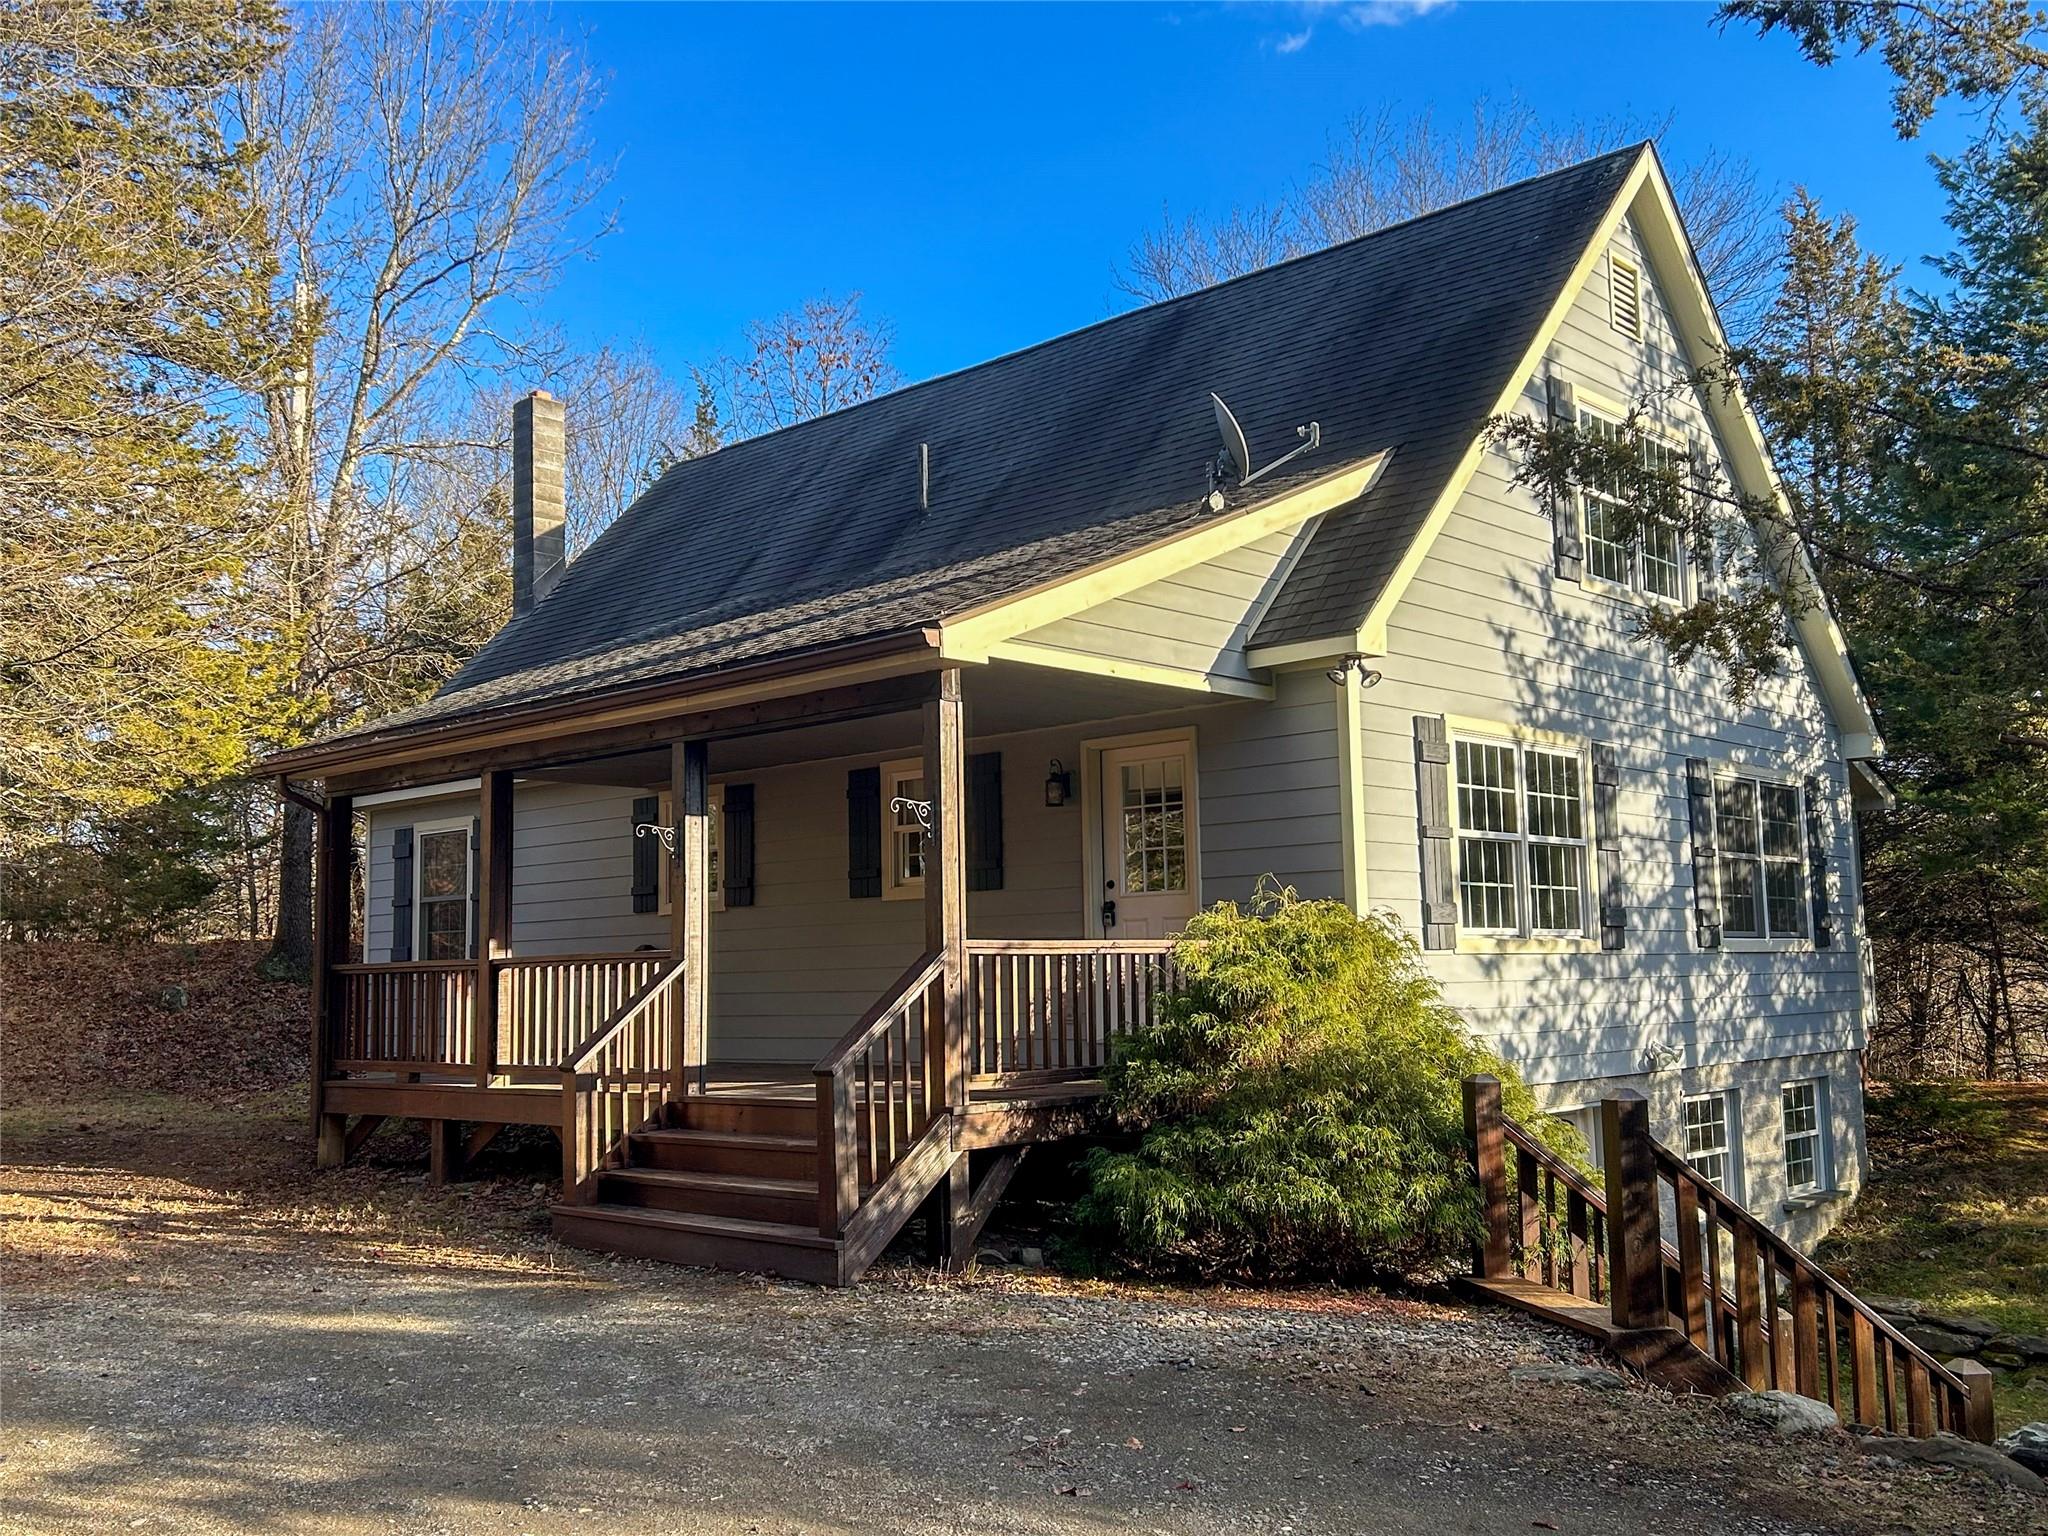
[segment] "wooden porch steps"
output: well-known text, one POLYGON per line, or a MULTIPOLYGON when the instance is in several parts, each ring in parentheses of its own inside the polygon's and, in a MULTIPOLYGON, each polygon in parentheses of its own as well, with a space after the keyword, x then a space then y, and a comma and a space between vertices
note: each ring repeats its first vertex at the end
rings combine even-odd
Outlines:
POLYGON ((571 1246, 686 1265, 758 1272, 827 1285, 843 1284, 841 1241, 822 1236, 814 1226, 614 1204, 560 1205, 552 1210, 555 1237, 571 1246))
POLYGON ((815 1177, 809 1180, 668 1170, 659 1168, 630 1168, 603 1173, 599 1180, 599 1203, 815 1226, 818 1199, 815 1177))

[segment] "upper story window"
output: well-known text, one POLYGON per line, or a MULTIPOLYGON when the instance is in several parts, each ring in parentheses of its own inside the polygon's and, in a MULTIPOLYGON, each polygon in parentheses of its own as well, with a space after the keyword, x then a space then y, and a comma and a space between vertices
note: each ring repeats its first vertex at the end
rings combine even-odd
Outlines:
MULTIPOLYGON (((1641 522, 1635 535, 1628 534, 1619 485, 1595 482, 1584 487, 1581 496, 1585 572, 1589 578, 1653 598, 1682 603, 1686 598, 1690 558, 1679 528, 1663 521, 1641 522)), ((1664 469, 1686 461, 1686 450, 1651 437, 1641 443, 1644 460, 1651 468, 1664 469)), ((1580 430, 1615 442, 1624 432, 1620 422, 1589 409, 1579 409, 1580 430)))
POLYGON ((1577 746, 1549 746, 1509 740, 1459 737, 1454 740, 1453 767, 1460 927, 1466 932, 1502 936, 1575 936, 1584 934, 1588 820, 1583 753, 1577 746))
POLYGON ((1736 773, 1720 773, 1715 776, 1715 820, 1719 854, 1722 933, 1728 938, 1790 941, 1808 936, 1803 793, 1797 785, 1736 773))
POLYGON ((1640 269, 1632 262, 1617 254, 1609 253, 1609 285, 1610 321, 1616 330, 1633 339, 1641 339, 1643 332, 1643 311, 1640 269))

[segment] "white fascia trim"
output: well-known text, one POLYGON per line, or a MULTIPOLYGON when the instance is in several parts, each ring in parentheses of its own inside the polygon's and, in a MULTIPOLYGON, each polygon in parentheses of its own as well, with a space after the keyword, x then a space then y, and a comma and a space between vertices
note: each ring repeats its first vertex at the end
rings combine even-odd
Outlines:
POLYGON ((1336 470, 1280 496, 1204 521, 1155 543, 1072 575, 951 617, 938 626, 940 655, 949 660, 980 662, 989 660, 993 647, 1030 631, 1119 597, 1261 538, 1357 500, 1369 491, 1389 456, 1385 450, 1336 470))
POLYGON ((995 643, 988 648, 988 659, 1009 661, 1096 676, 1182 689, 1195 692, 1265 700, 1274 698, 1274 688, 1270 684, 1187 669, 1067 650, 1030 641, 1012 640, 995 643))
POLYGON ((352 797, 352 807, 358 810, 441 798, 463 794, 481 792, 481 777, 463 779, 394 790, 378 791, 352 797))

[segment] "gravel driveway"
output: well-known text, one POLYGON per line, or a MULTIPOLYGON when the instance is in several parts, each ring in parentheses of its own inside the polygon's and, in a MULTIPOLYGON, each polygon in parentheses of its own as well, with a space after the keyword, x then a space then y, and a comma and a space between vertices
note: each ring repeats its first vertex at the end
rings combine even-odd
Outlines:
POLYGON ((1582 1359, 1574 1342, 1498 1313, 1333 1293, 1210 1292, 1078 1282, 1018 1270, 947 1281, 899 1264, 842 1293, 565 1253, 536 1232, 539 1193, 512 1200, 503 1181, 438 1196, 407 1169, 306 1175, 295 1127, 252 1143, 243 1130, 93 1124, 13 1137, 0 1204, 15 1270, 6 1297, 0 1529, 38 1533, 136 1531, 396 1532, 1041 1532, 1728 1533, 2023 1530, 2041 1514, 2023 1499, 1856 1457, 1845 1437, 1791 1444, 1763 1440, 1709 1406, 1635 1388, 1606 1392, 1509 1380, 1516 1362, 1582 1359))

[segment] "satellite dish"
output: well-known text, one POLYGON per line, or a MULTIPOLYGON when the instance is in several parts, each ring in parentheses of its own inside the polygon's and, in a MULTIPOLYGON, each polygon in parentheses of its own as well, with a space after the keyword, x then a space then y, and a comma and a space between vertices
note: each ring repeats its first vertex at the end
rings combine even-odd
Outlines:
POLYGON ((1210 471, 1211 486, 1210 501, 1220 509, 1223 484, 1234 479, 1239 487, 1248 485, 1296 458, 1320 447, 1320 425, 1314 421, 1295 428, 1299 446, 1255 472, 1251 467, 1250 453, 1246 437, 1235 416, 1219 395, 1212 391, 1210 395, 1217 427, 1223 442, 1223 447, 1210 471))
POLYGON ((1251 473, 1250 453, 1244 432, 1228 406, 1218 394, 1211 392, 1210 397, 1218 430, 1223 442, 1223 454, 1231 460, 1235 467, 1235 479, 1241 482, 1251 473))

